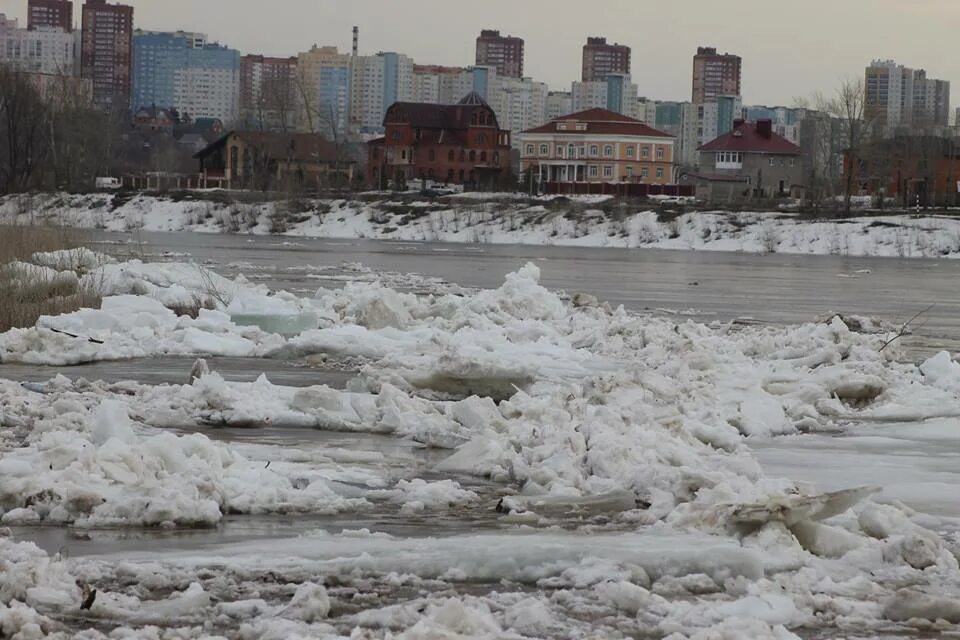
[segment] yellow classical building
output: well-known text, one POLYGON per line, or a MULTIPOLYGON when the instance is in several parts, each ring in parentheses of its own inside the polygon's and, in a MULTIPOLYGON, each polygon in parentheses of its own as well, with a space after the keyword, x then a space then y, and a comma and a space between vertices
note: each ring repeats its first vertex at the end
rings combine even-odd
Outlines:
POLYGON ((521 176, 530 170, 539 182, 670 184, 675 183, 675 139, 671 135, 655 129, 640 121, 605 109, 595 108, 558 118, 542 126, 521 133, 521 176))

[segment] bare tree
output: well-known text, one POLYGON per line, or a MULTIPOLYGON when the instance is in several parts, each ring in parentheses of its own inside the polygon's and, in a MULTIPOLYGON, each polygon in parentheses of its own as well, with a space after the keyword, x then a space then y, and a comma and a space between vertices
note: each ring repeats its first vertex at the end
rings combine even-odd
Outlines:
POLYGON ((839 118, 840 134, 844 144, 847 161, 843 177, 844 213, 850 215, 852 194, 857 183, 865 142, 872 129, 873 121, 868 121, 866 109, 866 94, 863 79, 845 80, 832 98, 818 97, 818 107, 823 111, 839 118))
POLYGON ((47 111, 38 90, 29 80, 27 76, 3 65, 0 69, 0 156, 0 192, 5 193, 22 191, 30 188, 36 169, 42 165, 47 149, 44 138, 44 125, 46 121, 47 111))

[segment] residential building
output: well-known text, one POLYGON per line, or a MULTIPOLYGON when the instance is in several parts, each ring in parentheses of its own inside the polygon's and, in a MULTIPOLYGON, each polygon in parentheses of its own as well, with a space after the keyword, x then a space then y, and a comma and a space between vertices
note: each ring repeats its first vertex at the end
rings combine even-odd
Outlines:
POLYGON ((512 36, 501 36, 498 30, 482 30, 476 41, 476 57, 475 62, 477 66, 487 66, 496 68, 498 75, 502 77, 523 78, 524 54, 524 39, 512 36))
POLYGON ((259 55, 245 55, 240 58, 240 95, 239 99, 240 119, 245 129, 287 132, 297 128, 297 57, 282 58, 259 55))
POLYGON ((598 108, 621 113, 630 117, 635 117, 637 109, 637 85, 632 83, 629 75, 610 73, 603 80, 583 82, 573 82, 571 87, 572 107, 574 112, 584 111, 589 109, 598 108))
POLYGON ((413 102, 436 104, 451 104, 456 102, 473 90, 473 81, 471 72, 465 67, 450 67, 434 65, 414 65, 413 70, 414 94, 413 102))
POLYGON ((698 197, 710 201, 725 201, 753 197, 758 198, 784 196, 801 191, 804 177, 801 148, 773 132, 773 123, 769 120, 763 120, 753 123, 737 119, 732 130, 700 147, 699 172, 685 177, 696 186, 698 197))
POLYGON ((856 185, 861 194, 894 198, 903 208, 917 206, 957 206, 959 200, 957 184, 960 180, 960 147, 953 139, 926 135, 899 135, 871 142, 857 153, 857 164, 852 167, 852 159, 848 153, 844 160, 844 172, 853 171, 856 185))
POLYGON ((66 33, 73 33, 73 2, 69 0, 28 0, 27 28, 31 30, 43 27, 57 28, 66 33))
POLYGON ((382 133, 385 113, 390 106, 397 102, 411 102, 414 95, 414 83, 413 60, 405 55, 392 52, 382 52, 372 56, 357 56, 352 59, 353 66, 350 91, 350 118, 351 130, 361 133, 382 133))
POLYGON ((547 97, 545 111, 545 121, 548 122, 556 119, 563 115, 574 112, 573 103, 572 92, 550 91, 547 97))
POLYGON ((656 101, 643 97, 638 97, 634 111, 634 116, 639 120, 650 125, 655 122, 657 103, 656 101))
POLYGON ((605 37, 589 37, 583 48, 581 82, 605 81, 610 74, 621 74, 629 76, 631 69, 631 51, 630 47, 616 43, 608 44, 605 37))
POLYGON ((696 104, 702 104, 721 96, 741 96, 742 66, 742 60, 739 56, 727 53, 718 54, 717 49, 712 47, 699 47, 693 59, 692 102, 696 104))
POLYGON ((19 71, 51 75, 74 75, 74 35, 56 27, 38 26, 32 30, 19 28, 17 19, 7 19, 4 14, 0 14, 0 61, 19 71))
POLYGON ((803 108, 775 107, 759 106, 747 106, 742 109, 742 118, 748 121, 771 120, 774 128, 774 132, 796 144, 800 144, 801 126, 804 119, 811 110, 803 108))
POLYGON ((510 179, 510 133, 501 128, 493 109, 475 92, 471 92, 455 105, 445 105, 399 102, 389 108, 384 120, 385 136, 368 143, 368 178, 371 186, 401 186, 410 179, 433 180, 479 187, 494 187, 510 179))
POLYGON ((215 43, 208 43, 205 34, 181 32, 154 32, 137 30, 134 34, 134 72, 130 105, 133 110, 153 106, 170 107, 193 118, 216 118, 226 122, 235 122, 239 113, 240 56, 238 51, 215 43))
POLYGON ((82 76, 92 80, 94 105, 104 110, 127 109, 130 103, 132 72, 133 32, 133 6, 118 4, 110 4, 105 0, 86 0, 82 10, 82 76))
POLYGON ((312 133, 321 133, 332 140, 347 135, 351 119, 351 97, 353 66, 353 58, 350 54, 340 53, 335 46, 313 46, 309 51, 300 53, 297 58, 295 90, 297 94, 297 125, 300 130, 312 133))
POLYGON ((316 188, 347 185, 352 181, 356 172, 356 163, 344 157, 337 145, 318 134, 231 131, 193 156, 199 162, 200 186, 205 187, 270 189, 291 187, 316 188))
POLYGON ((177 122, 179 116, 170 109, 153 106, 138 109, 134 112, 133 123, 134 127, 141 131, 158 131, 172 135, 173 129, 177 122))
POLYGON ((58 73, 53 74, 33 72, 23 74, 37 90, 41 100, 46 104, 55 108, 78 107, 88 108, 92 106, 92 84, 90 80, 76 76, 66 75, 58 73))
POLYGON ((908 68, 891 60, 875 60, 865 70, 865 118, 888 129, 899 127, 946 127, 949 122, 950 101, 949 97, 950 87, 949 82, 927 78, 925 70, 908 68))
MULTIPOLYGON (((546 106, 549 90, 545 83, 533 81, 529 78, 518 78, 497 76, 487 103, 493 108, 501 127, 509 131, 521 131, 547 123, 546 106)), ((519 148, 519 137, 512 137, 514 147, 519 148)))
POLYGON ((542 126, 521 133, 521 174, 531 170, 541 183, 563 182, 574 183, 621 183, 669 184, 674 182, 675 153, 673 137, 640 121, 606 109, 594 108, 560 117, 542 126))

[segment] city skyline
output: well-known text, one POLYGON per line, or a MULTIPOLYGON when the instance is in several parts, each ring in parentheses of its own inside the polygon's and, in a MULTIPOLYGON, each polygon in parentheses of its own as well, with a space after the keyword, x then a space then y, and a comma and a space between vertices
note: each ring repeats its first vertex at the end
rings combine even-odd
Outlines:
MULTIPOLYGON (((632 76, 642 96, 663 100, 689 100, 691 62, 697 46, 710 46, 742 56, 744 103, 791 105, 795 98, 830 91, 846 78, 863 78, 863 68, 876 58, 892 58, 911 67, 926 69, 930 76, 949 80, 960 76, 960 64, 944 58, 940 46, 960 16, 959 5, 941 0, 923 0, 905 5, 886 0, 848 0, 843 3, 809 0, 802 15, 787 18, 757 0, 746 0, 736 14, 710 4, 689 2, 668 6, 646 1, 602 0, 590 14, 562 11, 566 3, 551 3, 549 15, 542 7, 490 0, 482 13, 465 20, 445 2, 418 0, 401 6, 376 0, 356 0, 350 4, 288 0, 271 7, 271 17, 262 16, 261 5, 248 0, 206 0, 202 5, 188 0, 170 0, 164 3, 130 0, 135 9, 136 26, 141 29, 198 31, 241 52, 286 57, 308 50, 312 44, 337 46, 343 51, 350 51, 352 25, 360 26, 360 52, 394 51, 411 56, 417 63, 468 66, 474 63, 476 38, 481 29, 494 29, 525 39, 525 75, 548 84, 552 90, 569 91, 571 82, 579 78, 582 48, 588 37, 602 36, 633 48, 632 76), (875 36, 894 32, 919 36, 894 38, 875 36)), ((26 23, 26 4, 14 1, 2 11, 26 23)), ((75 9, 74 22, 79 23, 79 10, 75 9)))

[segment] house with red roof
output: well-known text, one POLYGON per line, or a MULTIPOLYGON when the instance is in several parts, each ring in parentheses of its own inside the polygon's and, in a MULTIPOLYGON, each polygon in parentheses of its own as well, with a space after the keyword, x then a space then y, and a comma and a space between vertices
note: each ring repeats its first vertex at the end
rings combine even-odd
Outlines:
POLYGON ((803 187, 802 153, 800 147, 774 132, 771 120, 759 120, 755 122, 736 120, 731 131, 703 145, 698 149, 700 160, 698 173, 685 175, 682 181, 696 185, 698 198, 710 201, 719 201, 757 198, 782 197, 799 194, 803 187))
POLYGON ((560 117, 542 126, 520 133, 521 173, 532 171, 534 179, 542 183, 624 183, 664 185, 674 183, 676 162, 675 139, 671 135, 653 128, 638 120, 606 109, 595 108, 560 117))
POLYGON ((384 120, 385 136, 368 142, 368 182, 373 187, 400 186, 413 179, 428 180, 479 187, 492 187, 510 179, 511 132, 500 129, 495 112, 476 92, 471 92, 455 105, 401 102, 395 103, 388 108, 384 120))

